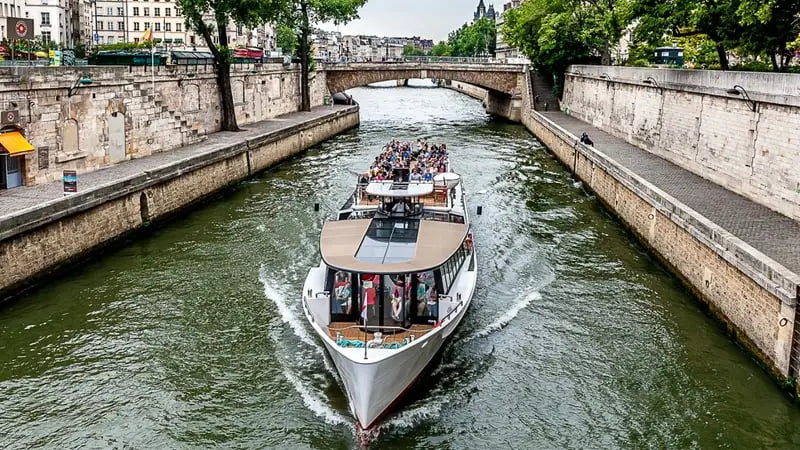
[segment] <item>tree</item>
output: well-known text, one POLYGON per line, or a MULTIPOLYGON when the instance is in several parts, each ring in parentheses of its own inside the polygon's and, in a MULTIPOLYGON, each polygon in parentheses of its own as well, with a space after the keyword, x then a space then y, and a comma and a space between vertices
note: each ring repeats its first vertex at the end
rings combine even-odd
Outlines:
POLYGON ((231 21, 242 26, 253 27, 266 21, 273 7, 272 3, 278 0, 177 0, 180 9, 185 18, 185 22, 187 27, 202 37, 214 57, 216 69, 216 75, 221 104, 221 129, 228 131, 239 131, 236 117, 230 78, 230 68, 232 60, 232 53, 228 46, 227 27, 231 21), (219 42, 218 46, 213 40, 211 35, 216 32, 219 42))
POLYGON ((282 50, 284 54, 291 55, 295 54, 298 44, 297 36, 292 29, 284 25, 282 25, 277 27, 276 32, 276 46, 282 50))
POLYGON ((591 45, 595 40, 590 40, 591 32, 586 23, 581 22, 581 15, 577 13, 569 0, 527 0, 518 8, 506 11, 504 15, 505 22, 501 31, 506 42, 511 46, 519 48, 531 61, 532 65, 541 73, 552 76, 556 82, 554 88, 555 94, 560 94, 563 75, 569 65, 587 61, 596 51, 591 45))
POLYGON ((439 43, 435 44, 431 51, 431 55, 439 57, 446 56, 452 56, 452 48, 448 43, 444 41, 440 41, 439 43))
POLYGON ((795 51, 793 44, 800 33, 800 0, 740 0, 737 11, 738 18, 743 27, 742 49, 754 54, 765 54, 770 60, 774 71, 786 71, 795 51))
POLYGON ((345 23, 357 18, 359 8, 365 4, 367 0, 274 0, 276 4, 272 12, 274 19, 278 25, 293 30, 299 42, 299 54, 301 62, 301 111, 311 111, 309 78, 311 53, 310 38, 313 24, 325 22, 345 23))

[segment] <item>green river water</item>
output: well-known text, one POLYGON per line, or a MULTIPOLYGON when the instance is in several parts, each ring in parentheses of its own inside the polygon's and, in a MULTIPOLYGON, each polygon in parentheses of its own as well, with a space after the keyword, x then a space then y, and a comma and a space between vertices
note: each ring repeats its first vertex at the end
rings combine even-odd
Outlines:
POLYGON ((180 217, 49 280, 12 303, 0 307, 0 448, 352 448, 358 445, 342 387, 301 313, 300 292, 307 269, 318 262, 318 236, 323 222, 352 191, 356 176, 390 138, 412 139, 424 135, 448 144, 454 169, 463 174, 471 208, 483 205, 483 216, 472 216, 479 261, 479 287, 465 320, 410 397, 386 419, 372 448, 771 448, 800 448, 800 411, 689 295, 542 147, 522 126, 492 121, 477 101, 445 89, 359 89, 351 91, 361 103, 361 126, 267 172, 240 183, 180 217))

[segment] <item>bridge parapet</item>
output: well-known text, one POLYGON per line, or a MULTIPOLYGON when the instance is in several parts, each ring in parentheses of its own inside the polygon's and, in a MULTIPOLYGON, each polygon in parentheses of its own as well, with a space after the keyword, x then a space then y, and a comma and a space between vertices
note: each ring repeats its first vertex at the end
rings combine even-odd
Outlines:
POLYGON ((521 91, 526 66, 522 64, 484 63, 479 62, 417 61, 413 62, 352 62, 326 63, 323 67, 326 73, 327 84, 331 94, 376 82, 410 78, 453 80, 476 85, 489 90, 517 97, 521 91))

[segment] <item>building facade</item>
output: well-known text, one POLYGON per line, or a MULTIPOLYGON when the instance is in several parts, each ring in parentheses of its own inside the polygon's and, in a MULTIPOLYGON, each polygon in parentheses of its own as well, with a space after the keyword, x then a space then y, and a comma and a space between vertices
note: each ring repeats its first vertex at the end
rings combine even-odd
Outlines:
POLYGON ((493 4, 490 4, 489 8, 487 9, 484 4, 483 0, 479 0, 479 3, 473 16, 473 22, 483 18, 487 18, 491 20, 496 20, 496 15, 493 4))
POLYGON ((508 59, 517 60, 522 63, 527 62, 527 58, 517 48, 509 46, 503 39, 501 31, 505 19, 504 16, 507 11, 517 8, 521 5, 522 1, 520 0, 514 0, 504 4, 502 13, 497 14, 496 23, 496 27, 497 31, 496 40, 495 58, 507 60, 508 59))
POLYGON ((4 39, 7 35, 6 30, 6 18, 11 17, 15 17, 19 18, 24 17, 23 10, 25 4, 24 0, 3 0, 0 4, 0 34, 4 39))
POLYGON ((36 38, 44 42, 70 47, 74 46, 73 35, 73 31, 72 12, 73 0, 25 0, 25 4, 22 8, 24 17, 33 19, 34 23, 34 33, 36 38))

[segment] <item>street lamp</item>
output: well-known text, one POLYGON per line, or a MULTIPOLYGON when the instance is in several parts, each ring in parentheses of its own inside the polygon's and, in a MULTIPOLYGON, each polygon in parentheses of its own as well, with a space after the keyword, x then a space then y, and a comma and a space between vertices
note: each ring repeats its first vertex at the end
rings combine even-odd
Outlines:
POLYGON ((756 103, 749 96, 746 90, 742 86, 738 85, 734 85, 734 87, 725 91, 731 95, 742 95, 744 99, 748 104, 753 112, 756 112, 756 103))
POLYGON ((650 85, 651 85, 659 90, 659 94, 663 94, 663 89, 658 83, 652 76, 648 76, 647 79, 643 80, 643 83, 650 85))

